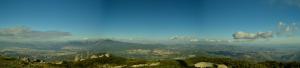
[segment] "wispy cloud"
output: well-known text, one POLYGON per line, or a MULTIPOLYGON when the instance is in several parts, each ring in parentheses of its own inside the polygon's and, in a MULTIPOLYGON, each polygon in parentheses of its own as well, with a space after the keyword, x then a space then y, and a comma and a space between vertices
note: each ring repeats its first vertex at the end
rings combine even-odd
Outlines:
POLYGON ((276 31, 278 36, 286 36, 290 37, 295 35, 295 34, 298 30, 297 24, 295 23, 287 24, 283 22, 279 22, 277 28, 277 30, 276 31))
POLYGON ((200 40, 196 37, 192 36, 182 36, 176 35, 169 38, 171 40, 184 41, 196 42, 200 40))

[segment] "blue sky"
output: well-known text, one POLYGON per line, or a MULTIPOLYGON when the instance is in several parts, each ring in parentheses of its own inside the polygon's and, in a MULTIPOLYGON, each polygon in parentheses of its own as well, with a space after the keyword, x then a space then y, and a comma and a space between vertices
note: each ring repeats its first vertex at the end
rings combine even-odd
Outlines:
POLYGON ((70 32, 77 35, 108 37, 134 37, 157 38, 167 38, 176 35, 187 35, 198 36, 202 38, 232 38, 232 33, 239 31, 251 32, 268 31, 275 29, 278 21, 289 22, 299 22, 300 18, 300 2, 296 0, 288 0, 284 1, 278 0, 0 0, 0 27, 6 28, 7 27, 19 26, 21 25, 30 27, 35 30, 56 30, 70 32))

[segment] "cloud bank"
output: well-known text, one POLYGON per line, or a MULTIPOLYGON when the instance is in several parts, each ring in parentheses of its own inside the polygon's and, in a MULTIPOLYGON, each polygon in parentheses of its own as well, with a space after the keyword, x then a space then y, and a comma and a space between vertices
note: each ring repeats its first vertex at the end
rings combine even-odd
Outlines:
POLYGON ((261 32, 253 33, 241 32, 237 32, 233 34, 233 38, 236 39, 247 39, 251 40, 260 39, 268 39, 273 38, 273 33, 271 32, 261 32))
POLYGON ((234 33, 233 36, 234 39, 244 39, 249 40, 264 39, 270 39, 274 37, 274 36, 279 37, 283 36, 284 37, 291 37, 295 35, 298 30, 298 28, 296 24, 296 23, 287 24, 282 22, 279 22, 277 27, 276 30, 267 32, 258 32, 254 33, 242 32, 242 31, 234 33))
POLYGON ((66 36, 70 36, 72 35, 68 32, 52 31, 39 31, 33 30, 27 27, 23 26, 17 26, 19 27, 5 28, 0 28, 0 37, 2 40, 5 39, 23 40, 31 40, 35 39, 38 40, 43 40, 52 39, 61 38, 66 36))

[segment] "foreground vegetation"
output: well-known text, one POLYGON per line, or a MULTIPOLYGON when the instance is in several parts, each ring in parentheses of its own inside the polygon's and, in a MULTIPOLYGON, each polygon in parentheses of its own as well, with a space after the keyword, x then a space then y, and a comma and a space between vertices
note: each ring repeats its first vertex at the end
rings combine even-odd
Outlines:
POLYGON ((25 62, 18 59, 8 57, 0 56, 0 67, 3 68, 131 68, 135 67, 140 68, 138 67, 161 68, 194 68, 194 64, 198 63, 199 62, 208 62, 218 64, 223 64, 227 66, 229 67, 227 68, 298 68, 300 67, 300 63, 298 62, 278 62, 274 61, 256 62, 240 60, 235 60, 228 58, 214 58, 200 57, 196 57, 183 60, 152 60, 132 59, 128 59, 120 57, 115 56, 99 58, 92 59, 88 59, 81 61, 76 62, 74 61, 68 61, 70 62, 64 61, 60 63, 60 64, 48 62, 47 63, 33 62, 25 62), (153 63, 159 63, 155 65, 153 63))

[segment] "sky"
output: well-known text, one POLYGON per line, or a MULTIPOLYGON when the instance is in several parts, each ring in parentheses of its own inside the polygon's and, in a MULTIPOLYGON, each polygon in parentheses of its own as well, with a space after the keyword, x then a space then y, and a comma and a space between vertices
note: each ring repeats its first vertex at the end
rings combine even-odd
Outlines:
MULTIPOLYGON (((163 39, 178 35, 193 36, 201 38, 224 39, 232 39, 232 34, 238 31, 251 32, 253 33, 271 31, 277 28, 277 22, 281 21, 287 23, 300 23, 300 0, 0 0, 0 28, 7 28, 17 26, 24 26, 29 27, 33 30, 42 31, 56 31, 69 32, 73 35, 77 36, 98 37, 127 38, 144 38, 163 39)), ((67 33, 62 35, 68 35, 67 33)))

